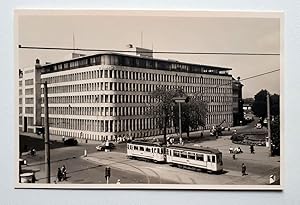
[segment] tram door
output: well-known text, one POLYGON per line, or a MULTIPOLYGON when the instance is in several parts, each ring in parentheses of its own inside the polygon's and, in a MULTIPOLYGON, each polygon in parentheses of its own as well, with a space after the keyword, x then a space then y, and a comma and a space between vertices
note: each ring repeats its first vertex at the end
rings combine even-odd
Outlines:
POLYGON ((212 156, 211 155, 207 155, 207 169, 212 169, 213 165, 212 160, 212 156))
POLYGON ((153 149, 154 159, 157 159, 155 160, 159 159, 159 154, 160 150, 159 149, 161 148, 156 147, 154 148, 153 149))

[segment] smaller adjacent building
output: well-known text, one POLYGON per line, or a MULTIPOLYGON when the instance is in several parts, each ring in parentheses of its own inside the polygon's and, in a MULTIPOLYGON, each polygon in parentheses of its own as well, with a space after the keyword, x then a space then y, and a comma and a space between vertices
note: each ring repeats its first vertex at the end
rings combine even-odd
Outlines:
POLYGON ((242 124, 244 116, 243 113, 243 107, 242 90, 243 84, 239 81, 239 77, 237 80, 233 78, 232 79, 232 85, 233 103, 233 107, 232 105, 233 111, 233 126, 237 126, 242 124))

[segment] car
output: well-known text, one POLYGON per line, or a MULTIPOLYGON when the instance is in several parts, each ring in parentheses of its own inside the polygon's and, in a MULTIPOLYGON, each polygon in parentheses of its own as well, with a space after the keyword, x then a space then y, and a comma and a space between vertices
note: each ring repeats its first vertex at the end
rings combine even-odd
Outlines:
POLYGON ((27 161, 25 159, 21 159, 20 157, 19 161, 19 165, 27 165, 27 161))
POLYGON ((64 145, 74 146, 78 145, 78 141, 74 138, 70 138, 65 140, 64 141, 64 145))
POLYGON ((257 129, 262 129, 262 124, 261 123, 257 123, 256 126, 257 129))
MULTIPOLYGON (((97 151, 104 151, 106 147, 106 143, 103 143, 97 146, 96 147, 97 151)), ((114 149, 115 148, 115 144, 111 142, 109 142, 108 148, 110 149, 114 149)))

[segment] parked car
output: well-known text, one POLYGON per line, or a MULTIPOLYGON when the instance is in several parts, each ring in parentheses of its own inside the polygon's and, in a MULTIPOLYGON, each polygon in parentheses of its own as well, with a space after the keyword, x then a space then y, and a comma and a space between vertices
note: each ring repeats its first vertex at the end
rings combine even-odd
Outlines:
MULTIPOLYGON (((106 143, 105 142, 101 144, 97 146, 96 147, 97 151, 104 151, 106 147, 106 143)), ((108 148, 110 149, 114 149, 115 148, 115 144, 111 142, 109 142, 108 148)))
POLYGON ((64 145, 74 146, 78 145, 78 141, 74 138, 68 138, 70 139, 66 139, 64 142, 64 145))
POLYGON ((19 161, 19 165, 27 165, 27 161, 25 159, 21 159, 20 157, 19 161))

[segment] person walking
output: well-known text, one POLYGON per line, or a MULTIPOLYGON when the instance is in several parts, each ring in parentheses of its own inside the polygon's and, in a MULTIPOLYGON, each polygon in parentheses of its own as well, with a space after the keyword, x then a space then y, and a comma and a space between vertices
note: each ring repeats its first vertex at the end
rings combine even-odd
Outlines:
POLYGON ((62 173, 61 168, 58 168, 57 174, 57 178, 56 182, 60 182, 61 181, 63 176, 62 177, 62 173))
POLYGON ((254 146, 252 145, 250 145, 250 150, 251 154, 254 154, 254 146))
POLYGON ((244 163, 242 163, 242 176, 247 175, 246 171, 246 167, 244 163))
POLYGON ((61 168, 62 178, 62 180, 66 180, 67 178, 67 171, 65 166, 64 164, 61 168))

